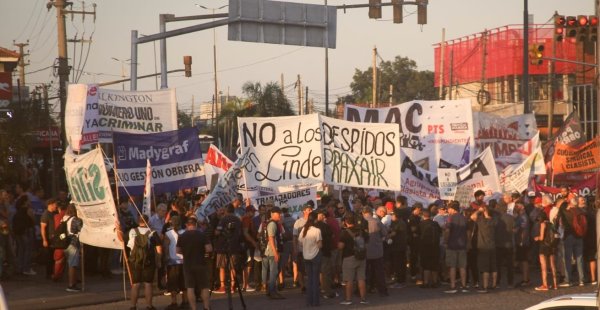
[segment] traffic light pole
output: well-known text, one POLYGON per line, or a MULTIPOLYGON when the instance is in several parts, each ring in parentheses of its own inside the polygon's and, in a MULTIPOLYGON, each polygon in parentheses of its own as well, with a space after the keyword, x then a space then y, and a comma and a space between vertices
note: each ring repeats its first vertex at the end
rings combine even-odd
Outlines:
POLYGON ((524 113, 526 114, 530 113, 529 90, 529 35, 528 4, 528 0, 524 0, 524 9, 523 13, 524 15, 523 38, 523 79, 522 84, 524 109, 524 113))

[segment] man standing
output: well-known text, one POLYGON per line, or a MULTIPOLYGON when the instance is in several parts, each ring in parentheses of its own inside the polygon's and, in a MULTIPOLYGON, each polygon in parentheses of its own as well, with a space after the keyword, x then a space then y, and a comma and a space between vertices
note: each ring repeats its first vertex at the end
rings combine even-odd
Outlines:
POLYGON ((454 293, 458 292, 456 284, 456 270, 459 270, 462 292, 469 292, 466 287, 467 243, 467 221, 463 214, 459 212, 459 202, 453 201, 448 209, 449 216, 445 230, 445 234, 447 238, 446 246, 447 245, 445 261, 446 265, 449 269, 450 279, 450 289, 444 292, 447 293, 454 293))
POLYGON ((388 296, 388 293, 385 280, 383 254, 383 241, 387 236, 387 230, 381 221, 374 218, 371 208, 365 207, 362 212, 368 226, 369 239, 367 243, 367 256, 366 254, 367 262, 367 279, 369 286, 375 285, 380 296, 388 296))
POLYGON ((423 207, 421 203, 414 203, 411 214, 408 219, 407 223, 409 228, 410 233, 409 242, 410 253, 409 258, 410 272, 411 280, 416 281, 419 270, 419 264, 418 262, 420 246, 419 242, 420 238, 419 224, 421 220, 421 214, 423 207))
POLYGON ((568 287, 573 285, 572 272, 572 266, 571 261, 573 257, 575 258, 579 279, 579 285, 584 286, 583 278, 584 280, 583 265, 583 241, 582 237, 577 235, 573 227, 573 223, 575 219, 581 212, 578 207, 576 198, 572 198, 567 201, 569 202, 561 205, 559 209, 559 217, 564 229, 564 236, 563 240, 564 246, 564 258, 566 270, 565 279, 565 283, 560 284, 561 287, 568 287))
POLYGON ((241 257, 242 226, 241 221, 234 213, 236 209, 233 204, 229 204, 223 208, 225 208, 225 214, 221 219, 215 231, 216 240, 215 241, 215 251, 217 254, 216 261, 216 265, 220 272, 220 277, 221 287, 217 290, 213 292, 219 294, 227 293, 227 290, 233 291, 235 286, 236 278, 236 267, 240 263, 241 257), (228 286, 226 284, 226 277, 230 277, 231 280, 228 286), (229 266, 227 263, 227 257, 229 255, 230 259, 229 266), (227 273, 226 269, 229 269, 229 273, 227 273))
POLYGON ((484 200, 485 196, 485 192, 482 190, 476 190, 474 194, 475 201, 470 203, 471 209, 473 209, 473 212, 475 212, 486 205, 485 201, 484 200))
POLYGON ((271 219, 267 222, 266 227, 262 226, 259 230, 259 235, 266 234, 267 238, 267 243, 264 255, 262 259, 262 277, 263 283, 268 283, 267 290, 267 295, 272 299, 285 299, 277 290, 278 263, 280 258, 280 252, 283 245, 278 227, 278 223, 281 219, 281 210, 278 206, 271 209, 271 219), (267 279, 267 274, 268 276, 268 282, 267 279))
POLYGON ((147 225, 149 218, 145 214, 139 217, 138 227, 130 230, 129 237, 127 245, 131 250, 129 258, 129 262, 131 270, 132 289, 131 296, 132 308, 136 308, 141 282, 144 286, 144 294, 147 305, 147 309, 152 310, 156 309, 152 306, 153 291, 152 285, 157 266, 161 261, 160 257, 161 253, 160 239, 157 233, 150 230, 147 225))
POLYGON ((515 224, 515 218, 507 213, 507 206, 503 204, 497 207, 498 215, 498 222, 495 233, 496 235, 496 248, 498 279, 501 280, 502 271, 501 268, 506 266, 507 284, 510 288, 514 286, 514 265, 513 261, 514 247, 514 233, 516 229, 515 224))
POLYGON ((40 220, 40 227, 42 242, 45 252, 46 274, 46 278, 50 279, 54 272, 54 248, 51 243, 51 242, 54 237, 55 228, 55 224, 54 217, 57 213, 58 204, 56 199, 50 198, 52 199, 48 199, 46 203, 47 207, 42 214, 40 220))
MULTIPOLYGON (((242 227, 243 239, 246 245, 248 252, 248 257, 249 257, 243 272, 243 284, 242 289, 247 292, 252 292, 256 289, 248 283, 253 282, 249 279, 251 270, 252 270, 254 266, 254 273, 258 273, 257 262, 254 256, 255 251, 258 247, 257 240, 256 241, 257 233, 253 219, 255 214, 255 207, 251 205, 246 207, 244 215, 241 220, 242 222, 242 227)), ((254 283, 255 285, 258 283, 254 283)))
POLYGON ((492 277, 492 287, 496 286, 497 276, 496 247, 495 234, 497 219, 493 216, 493 212, 489 206, 485 206, 472 214, 471 218, 477 225, 477 260, 479 272, 483 273, 482 280, 481 278, 479 293, 488 293, 490 274, 492 277))
POLYGON ((332 289, 332 283, 333 279, 332 266, 333 235, 330 227, 327 223, 327 219, 328 215, 327 210, 321 208, 318 212, 317 221, 315 225, 321 231, 322 241, 322 246, 320 250, 322 255, 321 260, 321 287, 324 294, 323 297, 326 299, 338 297, 337 295, 332 289))
POLYGON ((210 309, 210 298, 208 274, 205 257, 212 251, 212 247, 209 241, 203 233, 197 229, 197 221, 196 217, 192 216, 186 219, 186 231, 178 238, 176 252, 183 255, 183 265, 185 286, 187 291, 187 298, 192 310, 197 310, 195 288, 201 289, 201 295, 203 303, 204 309, 210 309))

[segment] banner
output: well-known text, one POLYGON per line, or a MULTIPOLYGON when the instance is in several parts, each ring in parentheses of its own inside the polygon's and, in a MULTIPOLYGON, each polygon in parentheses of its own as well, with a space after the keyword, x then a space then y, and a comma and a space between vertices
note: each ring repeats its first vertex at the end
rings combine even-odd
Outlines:
MULTIPOLYGON (((529 140, 524 143, 508 156, 501 156, 495 158, 496 165, 499 170, 504 170, 507 166, 511 165, 520 164, 528 158, 534 153, 539 152, 543 159, 543 154, 541 149, 541 145, 539 137, 539 130, 533 138, 529 140)), ((544 160, 536 160, 533 169, 532 173, 536 175, 546 174, 546 168, 544 160)))
POLYGON ((145 172, 147 159, 149 159, 152 167, 152 182, 155 194, 161 194, 167 192, 175 192, 181 189, 198 187, 206 185, 204 168, 201 162, 201 152, 196 128, 187 128, 179 130, 150 134, 138 134, 114 133, 114 144, 119 187, 125 187, 131 195, 143 195, 146 176, 145 172))
MULTIPOLYGON (((453 100, 449 101, 412 101, 390 107, 380 108, 366 108, 346 104, 345 109, 345 120, 356 122, 373 123, 395 123, 399 125, 401 146, 405 154, 411 158, 414 163, 423 162, 418 165, 428 170, 435 170, 441 158, 455 166, 461 166, 461 162, 466 145, 474 145, 473 134, 473 122, 471 104, 469 100, 453 100)), ((472 153, 472 148, 468 147, 468 152, 472 153)), ((467 159, 472 158, 470 153, 467 159)))
POLYGON ((502 117, 483 112, 473 112, 474 132, 476 142, 475 146, 477 153, 481 153, 488 147, 490 147, 494 158, 509 156, 515 152, 521 145, 534 137, 538 131, 534 114, 526 114, 507 117, 502 117))
MULTIPOLYGON (((585 180, 570 187, 569 188, 571 192, 584 197, 597 195, 597 174, 593 174, 585 180)), ((551 195, 553 199, 557 198, 558 194, 560 194, 560 188, 553 187, 534 184, 536 193, 542 193, 551 195)))
POLYGON ((469 164, 457 170, 457 174, 458 184, 467 187, 471 189, 471 194, 478 190, 483 190, 486 194, 486 196, 491 196, 495 194, 501 193, 501 189, 498 174, 490 146, 489 146, 469 164))
POLYGON ((555 144, 555 148, 554 155, 551 162, 552 166, 552 170, 554 174, 582 171, 597 170, 600 166, 600 137, 596 137, 596 138, 578 147, 572 147, 565 144, 561 144, 559 143, 555 144))
POLYGON ((395 124, 372 124, 356 123, 320 116, 320 124, 323 148, 324 182, 333 185, 398 190, 400 189, 400 150, 399 127, 395 124))
POLYGON ((567 117, 564 121, 562 126, 559 129, 556 136, 551 139, 545 144, 544 149, 544 154, 547 161, 550 161, 554 153, 555 144, 562 144, 574 147, 584 144, 586 141, 584 132, 583 132, 577 111, 572 111, 567 117))
POLYGON ((64 167, 69 191, 72 195, 72 202, 75 203, 78 213, 78 217, 82 219, 83 225, 79 238, 82 243, 104 248, 123 249, 122 243, 117 236, 117 227, 118 219, 109 181, 104 162, 101 149, 95 149, 83 155, 75 155, 71 148, 67 148, 65 155, 65 160, 64 167))
MULTIPOLYGON (((417 202, 421 203, 425 206, 440 199, 440 193, 438 187, 438 178, 435 172, 428 171, 416 165, 411 159, 411 158, 403 153, 402 155, 401 174, 402 180, 400 194, 406 196, 410 207, 417 202)), ((404 148, 400 151, 404 152, 404 148)))
POLYGON ((234 163, 214 145, 210 143, 204 162, 205 172, 207 183, 208 189, 212 188, 211 179, 213 174, 217 174, 220 176, 226 173, 226 172, 234 163))
POLYGON ((166 89, 154 91, 126 91, 98 88, 93 91, 91 87, 87 99, 87 105, 83 127, 83 144, 99 142, 108 143, 112 142, 112 133, 146 134, 177 130, 177 120, 176 97, 174 89, 166 89))
POLYGON ((75 152, 80 150, 80 144, 82 137, 82 133, 86 109, 86 101, 88 90, 88 86, 85 84, 69 84, 67 92, 68 93, 65 110, 65 130, 67 142, 75 152))
POLYGON ((323 180, 323 160, 321 146, 321 131, 318 114, 284 117, 260 118, 238 118, 238 122, 242 153, 246 155, 249 162, 245 166, 245 172, 246 187, 269 187, 313 183, 317 183, 323 180))
POLYGON ((152 173, 151 164, 149 159, 147 159, 146 171, 145 178, 145 183, 143 195, 142 212, 142 214, 146 214, 149 218, 151 217, 151 213, 152 183, 152 173))
POLYGON ((520 193, 528 189, 532 176, 539 174, 546 175, 543 156, 540 145, 539 144, 535 151, 521 163, 507 166, 502 172, 500 176, 500 183, 503 189, 503 192, 511 192, 515 191, 520 193), (537 171, 533 168, 540 165, 543 171, 537 171))
POLYGON ((256 197, 252 198, 252 204, 256 207, 263 205, 270 201, 272 201, 274 205, 281 207, 285 203, 289 208, 290 214, 294 215, 300 213, 303 205, 307 203, 311 199, 314 203, 316 207, 317 203, 317 191, 316 187, 308 187, 302 189, 291 191, 283 192, 276 194, 264 196, 256 197))
POLYGON ((440 199, 447 200, 454 200, 455 198, 458 182, 456 171, 456 169, 450 168, 438 168, 437 172, 438 178, 438 186, 440 194, 440 199))

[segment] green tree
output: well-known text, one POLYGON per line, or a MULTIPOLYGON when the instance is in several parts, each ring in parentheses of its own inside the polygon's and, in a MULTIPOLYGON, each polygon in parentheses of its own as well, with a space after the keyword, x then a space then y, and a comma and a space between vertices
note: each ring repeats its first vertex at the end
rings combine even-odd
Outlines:
POLYGON ((192 127, 192 120, 190 116, 184 112, 178 109, 177 112, 178 127, 179 129, 188 127, 192 127))
MULTIPOLYGON (((394 104, 408 101, 416 99, 427 100, 433 100, 438 99, 437 94, 433 86, 434 78, 433 72, 427 70, 418 72, 416 62, 406 57, 396 56, 393 62, 389 61, 381 61, 378 68, 378 81, 377 90, 379 103, 389 103, 389 86, 392 85, 393 99, 394 104)), ((364 71, 356 69, 350 86, 352 90, 352 98, 344 98, 345 100, 352 99, 357 103, 363 103, 372 102, 372 66, 364 71)))
POLYGON ((251 109, 253 115, 262 117, 283 116, 287 116, 294 115, 289 99, 287 98, 278 84, 274 82, 269 82, 264 86, 257 82, 246 82, 242 88, 243 93, 253 102, 253 106, 251 109))

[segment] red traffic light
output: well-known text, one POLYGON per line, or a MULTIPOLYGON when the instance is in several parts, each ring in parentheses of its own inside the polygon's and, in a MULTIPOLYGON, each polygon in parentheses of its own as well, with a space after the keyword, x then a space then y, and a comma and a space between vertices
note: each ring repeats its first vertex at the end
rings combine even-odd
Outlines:
POLYGON ((573 16, 568 16, 566 19, 566 26, 569 27, 575 26, 577 19, 573 16))
POLYGON ((555 16, 555 26, 565 26, 566 24, 566 20, 565 16, 560 15, 556 15, 558 16, 555 16))
POLYGON ((596 16, 589 16, 588 21, 589 25, 593 27, 597 27, 598 25, 598 17, 596 16))
POLYGON ((587 26, 588 24, 588 17, 583 15, 579 15, 577 18, 577 22, 579 26, 587 26))

